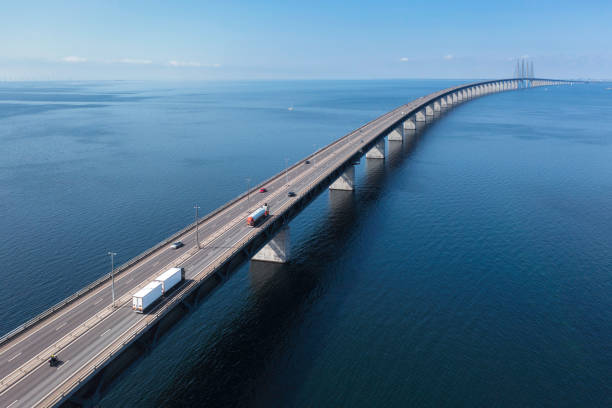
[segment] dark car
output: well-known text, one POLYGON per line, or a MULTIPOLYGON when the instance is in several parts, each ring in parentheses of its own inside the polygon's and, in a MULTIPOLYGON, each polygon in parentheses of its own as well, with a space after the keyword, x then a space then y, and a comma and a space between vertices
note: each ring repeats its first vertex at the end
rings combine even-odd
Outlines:
POLYGON ((172 249, 177 249, 182 247, 185 245, 180 241, 176 241, 178 242, 174 242, 171 246, 172 249))
POLYGON ((290 191, 287 193, 288 197, 294 197, 296 196, 295 192, 291 191, 290 191))
POLYGON ((267 189, 265 188, 260 188, 259 192, 262 193, 268 192, 267 191, 267 189))
POLYGON ((306 160, 305 163, 306 164, 310 164, 310 160, 306 160))

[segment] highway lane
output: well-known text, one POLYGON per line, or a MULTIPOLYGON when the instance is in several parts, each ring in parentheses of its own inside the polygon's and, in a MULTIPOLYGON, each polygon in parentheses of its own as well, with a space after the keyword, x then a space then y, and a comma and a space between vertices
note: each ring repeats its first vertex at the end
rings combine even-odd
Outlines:
MULTIPOLYGON (((12 342, 0 352, 0 359, 7 357, 7 361, 0 366, 0 376, 6 375, 42 350, 35 346, 42 343, 47 345, 61 338, 81 323, 111 303, 110 284, 107 284, 68 307, 64 313, 59 313, 43 322, 39 326, 28 331, 27 335, 18 342, 12 342), (20 355, 16 359, 17 352, 10 353, 18 345, 20 355), (91 304, 90 299, 96 295, 97 299, 91 304), (61 319, 62 324, 57 323, 61 319)), ((151 277, 151 271, 163 272, 163 267, 171 264, 187 251, 194 250, 196 246, 188 247, 189 243, 195 241, 195 231, 190 231, 180 238, 188 245, 176 251, 170 250, 168 246, 124 273, 117 278, 115 284, 117 298, 130 291, 136 286, 151 277)), ((266 193, 258 197, 259 193, 254 193, 250 199, 245 199, 200 226, 200 236, 205 238, 231 219, 242 216, 262 204, 266 198, 266 193)), ((284 179, 269 183, 266 188, 271 191, 283 185, 284 179)), ((293 173, 300 172, 300 168, 290 170, 288 175, 293 177, 293 173)))
MULTIPOLYGON (((9 357, 11 364, 3 365, 1 369, 9 371, 19 366, 20 360, 26 360, 42 350, 53 341, 59 339, 64 334, 74 328, 76 324, 83 323, 85 317, 90 317, 110 303, 110 291, 97 290, 98 298, 95 302, 86 302, 87 298, 79 303, 83 307, 75 307, 72 312, 65 316, 62 325, 47 324, 36 336, 30 336, 25 342, 21 342, 20 350, 26 345, 25 351, 19 351, 19 358, 9 357), (27 347, 28 346, 40 346, 38 347, 27 347)), ((124 293, 133 292, 135 274, 139 279, 141 270, 145 272, 145 282, 150 279, 152 266, 160 263, 159 257, 155 257, 135 268, 133 272, 124 274, 116 282, 116 291, 117 297, 121 297, 124 293)), ((248 198, 246 205, 235 206, 236 211, 227 211, 220 217, 213 218, 211 222, 201 228, 202 237, 211 232, 206 229, 214 230, 234 217, 234 222, 244 222, 245 214, 252 209, 247 207, 252 204, 248 198)), ((306 169, 311 169, 315 166, 308 166, 304 168, 298 167, 292 170, 287 174, 292 180, 306 169)), ((284 186, 284 180, 277 180, 266 187, 271 191, 278 186, 284 186)), ((328 154, 324 152, 316 159, 320 164, 328 154)), ((162 256, 166 254, 176 255, 179 251, 161 251, 162 256)), ((267 199, 266 194, 256 203, 257 207, 267 199)), ((171 257, 167 256, 163 260, 165 264, 171 257)), ((189 232, 188 236, 194 234, 189 232)), ((224 245, 228 245, 227 240, 224 245)))
MULTIPOLYGON (((47 390, 57 386, 70 376, 70 372, 66 368, 77 366, 88 361, 91 357, 99 352, 106 346, 107 342, 96 337, 107 333, 110 329, 121 333, 124 327, 128 327, 144 316, 132 312, 128 303, 113 315, 112 319, 108 318, 100 324, 68 346, 57 356, 66 363, 56 369, 44 364, 40 366, 21 381, 11 388, 9 393, 0 396, 0 403, 12 403, 9 399, 19 397, 17 404, 30 404, 36 402, 43 390, 47 390), (29 383, 35 383, 36 387, 30 387, 29 383), (57 370, 57 376, 53 371, 57 370), (86 343, 87 347, 83 347, 86 343)), ((219 248, 224 248, 220 251, 211 251, 197 260, 208 265, 218 257, 218 252, 224 252, 235 243, 253 230, 245 225, 241 216, 241 223, 236 223, 227 234, 223 234, 223 240, 219 248)), ((276 206, 295 199, 286 197, 285 190, 273 199, 276 206)), ((298 188, 307 184, 311 179, 306 179, 298 183, 292 183, 290 188, 298 188)), ((189 273, 187 278, 193 277, 189 273)))
MULTIPOLYGON (((175 252, 164 247, 128 270, 116 282, 116 291, 119 297, 124 296, 125 305, 108 316, 83 335, 66 346, 57 354, 68 361, 64 367, 75 367, 87 361, 87 355, 98 353, 116 336, 115 329, 105 330, 106 336, 95 337, 98 331, 110 326, 117 328, 139 321, 144 316, 131 311, 128 295, 168 267, 178 264, 185 267, 187 279, 192 278, 225 254, 231 251, 234 244, 255 231, 245 225, 246 215, 266 201, 270 204, 273 217, 276 209, 295 199, 285 196, 289 188, 299 194, 315 179, 329 172, 356 153, 364 145, 378 137, 382 131, 408 115, 411 109, 417 107, 420 103, 414 102, 402 106, 350 133, 338 141, 320 150, 311 160, 314 164, 308 165, 301 163, 288 171, 289 185, 285 184, 285 174, 281 172, 265 186, 270 193, 253 193, 250 198, 244 197, 200 225, 203 249, 197 252, 195 246, 187 246, 175 252), (91 346, 86 349, 79 349, 78 345, 84 342, 91 346)), ((43 324, 36 330, 36 336, 23 336, 24 343, 11 344, 0 351, 0 376, 11 371, 40 351, 108 306, 110 302, 110 292, 108 283, 62 313, 49 324, 43 324)), ((63 375, 56 375, 49 379, 48 371, 42 369, 46 364, 40 365, 26 377, 27 381, 21 381, 0 395, 0 403, 11 403, 10 399, 25 394, 19 384, 32 382, 37 385, 35 394, 40 396, 40 390, 50 386, 57 386, 63 375)), ((184 234, 181 238, 185 243, 193 242, 195 229, 184 234)), ((432 100, 431 96, 423 100, 428 103, 432 100)))

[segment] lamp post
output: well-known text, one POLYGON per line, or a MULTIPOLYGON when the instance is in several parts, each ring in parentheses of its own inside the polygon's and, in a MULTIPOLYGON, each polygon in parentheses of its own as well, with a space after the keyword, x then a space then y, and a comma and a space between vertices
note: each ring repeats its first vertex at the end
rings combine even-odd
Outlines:
POLYGON ((114 256, 118 255, 114 252, 108 252, 108 256, 109 254, 111 258, 111 277, 112 285, 111 283, 112 297, 112 303, 113 309, 115 306, 115 297, 114 278, 114 256))
POLYGON ((251 178, 246 178, 247 186, 247 202, 249 205, 250 201, 250 186, 251 178))
POLYGON ((285 166, 286 164, 285 175, 286 182, 287 186, 289 184, 288 181, 288 160, 290 159, 286 158, 285 159, 285 166))
POLYGON ((199 238, 198 219, 198 211, 200 207, 195 204, 194 203, 195 215, 196 233, 196 244, 199 251, 200 248, 199 238))

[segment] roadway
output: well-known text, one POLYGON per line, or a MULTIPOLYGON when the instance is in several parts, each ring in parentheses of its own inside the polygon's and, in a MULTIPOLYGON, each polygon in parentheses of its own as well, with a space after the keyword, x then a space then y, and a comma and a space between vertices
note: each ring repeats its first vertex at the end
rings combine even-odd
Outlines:
MULTIPOLYGON (((246 216, 265 202, 269 204, 272 217, 278 216, 325 177, 387 131, 416 110, 450 90, 444 90, 402 106, 380 117, 320 150, 308 158, 312 164, 306 164, 304 160, 277 175, 261 186, 267 189, 266 193, 255 192, 236 201, 199 225, 200 249, 195 245, 195 229, 191 229, 178 238, 186 245, 178 250, 171 249, 169 244, 158 249, 120 274, 114 281, 118 308, 112 308, 109 281, 21 333, 0 348, 0 406, 34 406, 73 377, 80 370, 118 338, 146 319, 149 314, 139 314, 131 311, 131 295, 159 274, 171 267, 178 266, 185 268, 186 281, 183 286, 214 272, 216 263, 239 249, 241 243, 258 233, 258 229, 246 226, 246 216), (58 367, 50 367, 47 362, 50 353, 56 353, 62 364, 58 367), (294 191, 298 197, 287 197, 288 191, 294 191)), ((155 309, 164 308, 163 301, 155 309)))

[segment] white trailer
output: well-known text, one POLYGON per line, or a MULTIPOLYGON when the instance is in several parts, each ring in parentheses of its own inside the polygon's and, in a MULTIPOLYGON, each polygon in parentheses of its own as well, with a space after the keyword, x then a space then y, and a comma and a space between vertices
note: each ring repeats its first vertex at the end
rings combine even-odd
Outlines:
POLYGON ((162 297, 162 283, 157 281, 153 281, 133 295, 133 301, 132 308, 138 313, 143 313, 150 306, 162 297))
POLYGON ((162 284, 162 294, 165 295, 174 287, 181 282, 184 278, 184 268, 175 267, 168 270, 158 276, 155 280, 162 284))

